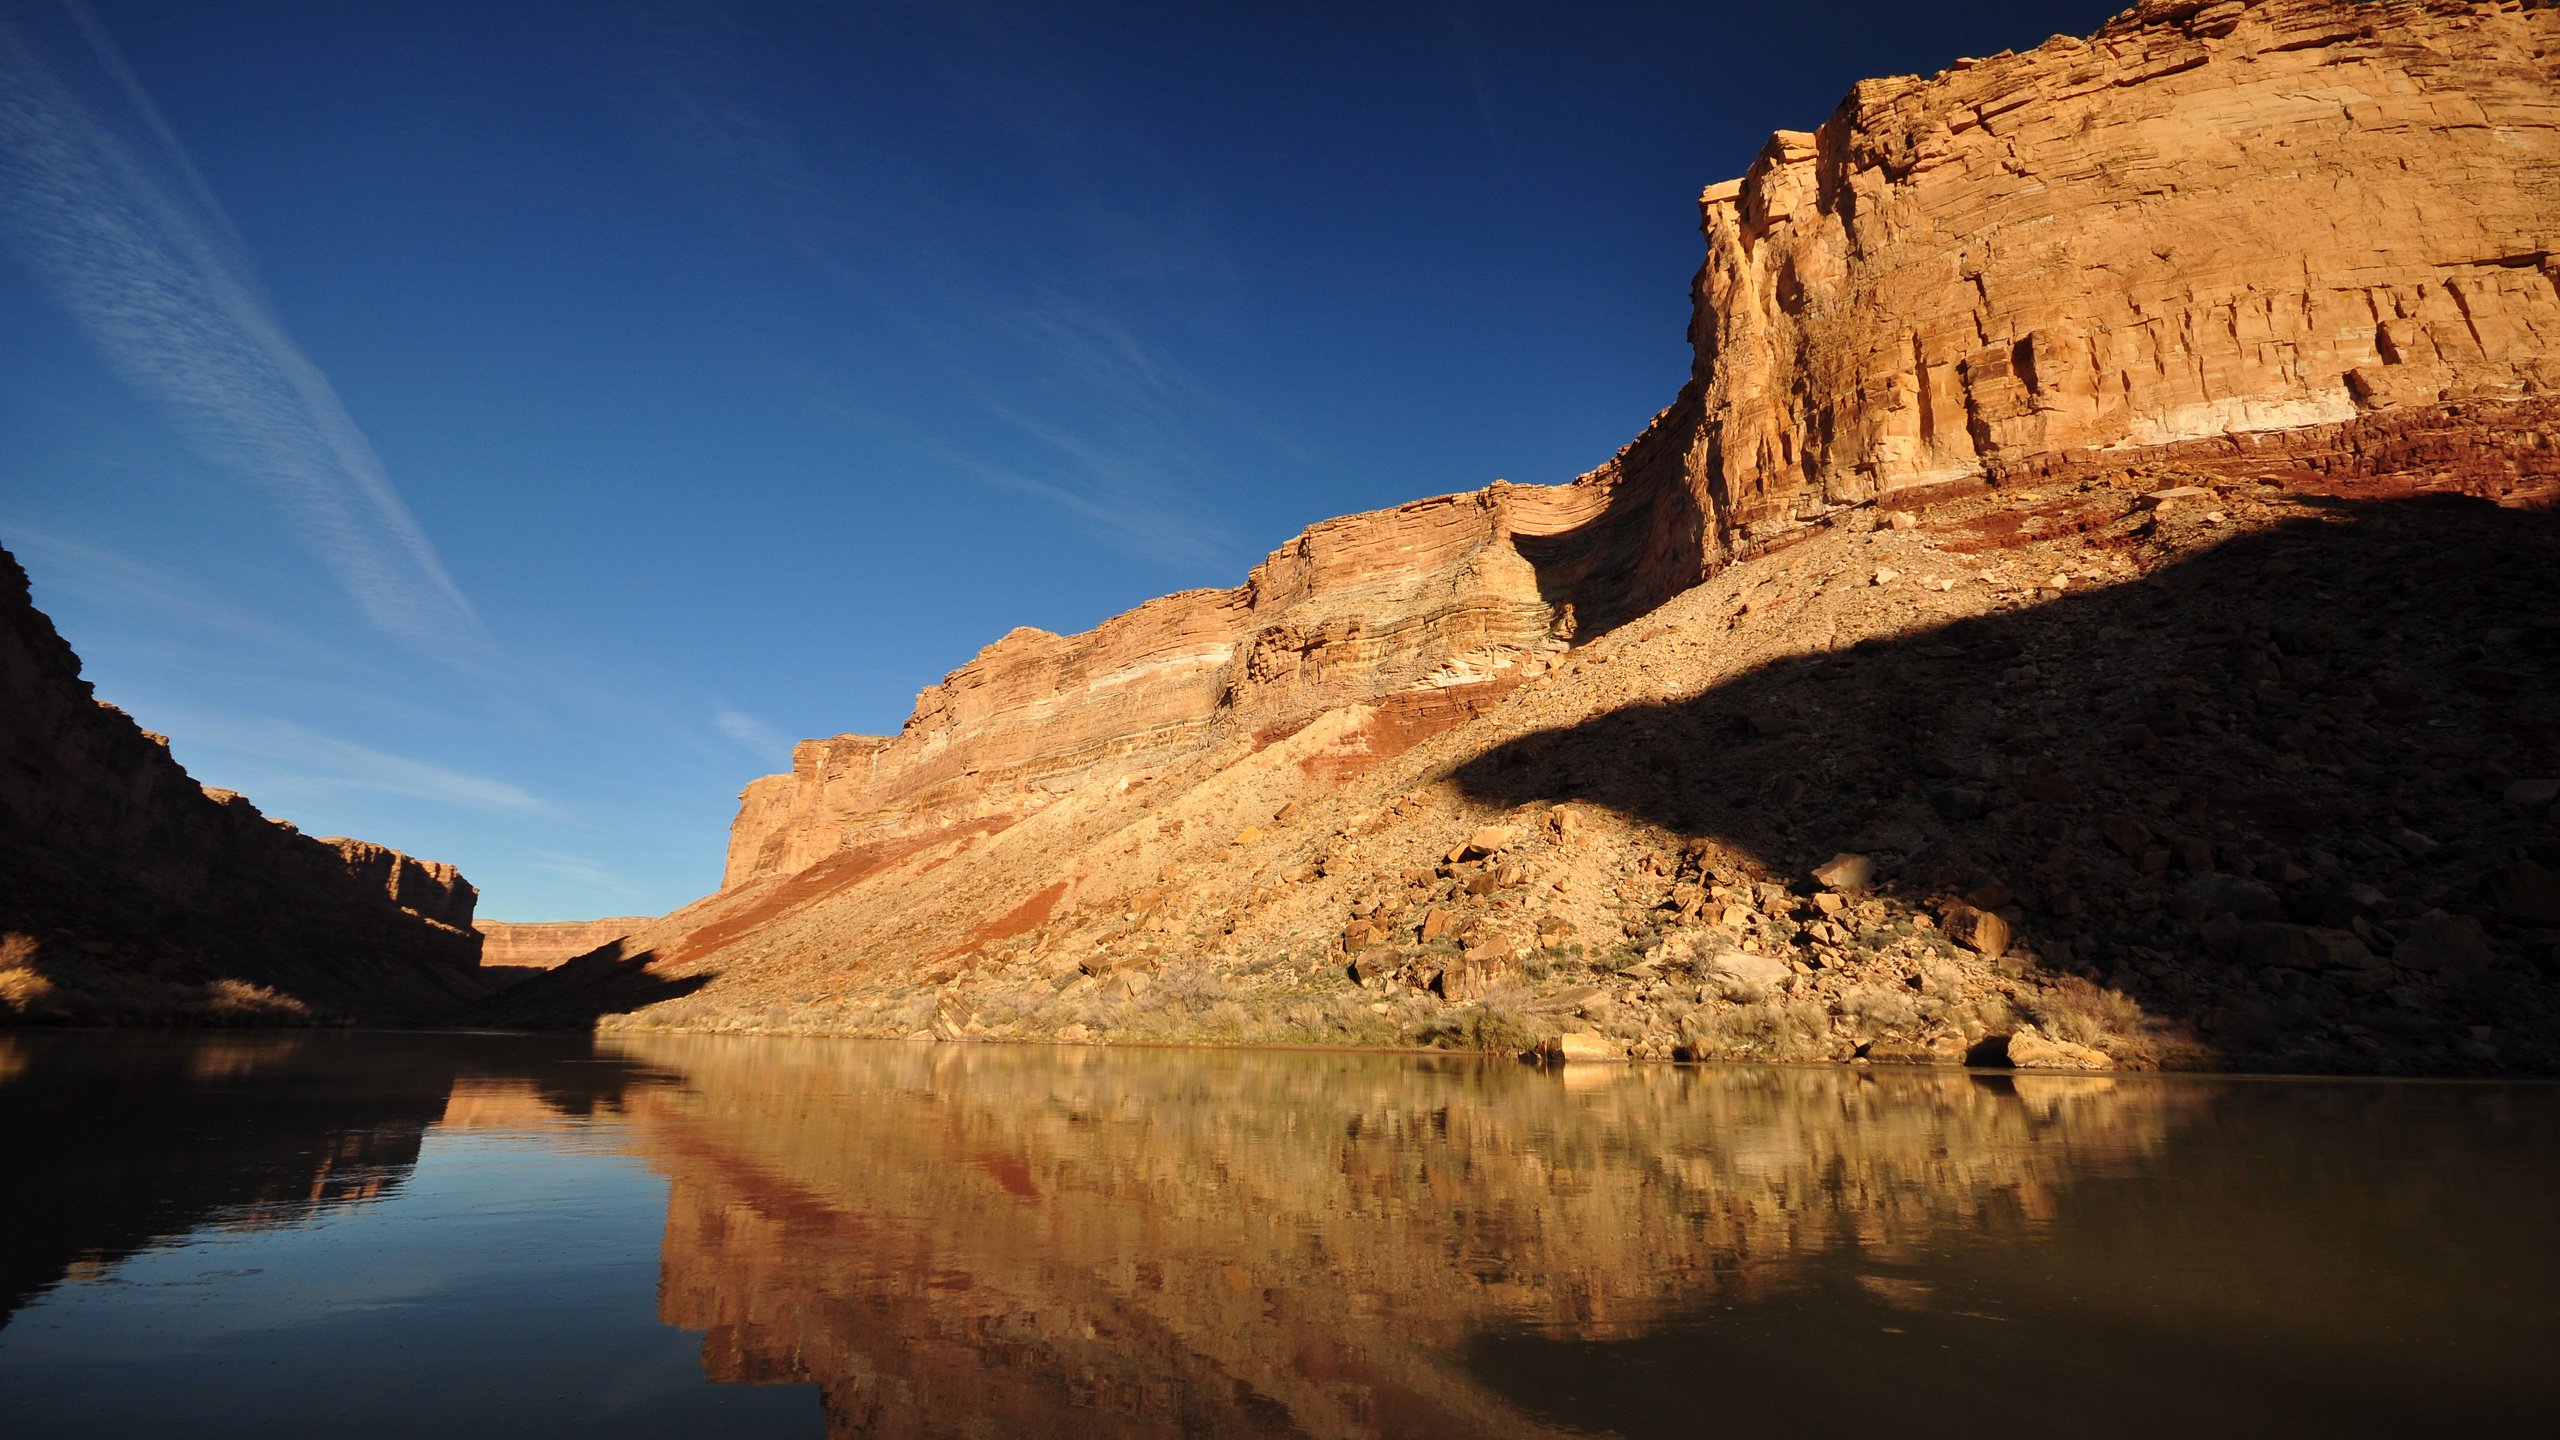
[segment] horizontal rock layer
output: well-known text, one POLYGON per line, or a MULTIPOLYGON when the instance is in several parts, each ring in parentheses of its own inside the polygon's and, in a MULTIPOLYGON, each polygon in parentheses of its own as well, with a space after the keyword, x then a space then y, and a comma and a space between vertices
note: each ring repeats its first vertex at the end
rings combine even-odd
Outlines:
POLYGON ((495 969, 548 969, 619 939, 649 922, 651 917, 611 917, 589 921, 511 923, 483 920, 475 926, 482 938, 481 965, 495 969))
POLYGON ((1777 134, 1746 176, 1701 196, 1709 256, 1696 281, 1695 380, 1704 402, 1689 456, 1701 503, 1724 529, 1981 473, 2016 458, 2335 422, 2396 405, 2560 389, 2560 12, 2542 7, 2278 0, 2262 4, 2147 4, 2083 41, 2066 37, 1938 75, 1863 82, 1821 128, 1777 134))
POLYGON ((3 550, 0 557, 0 783, 0 1019, 428 1019, 481 992, 478 936, 471 928, 477 892, 454 868, 360 840, 310 837, 263 815, 243 795, 199 786, 168 753, 166 741, 94 697, 76 656, 31 599, 24 570, 3 550))
POLYGON ((1318 525, 1234 591, 1172 596, 1074 638, 1018 632, 932 690, 900 736, 813 742, 745 797, 724 889, 502 999, 490 1019, 971 1039, 1413 1044, 1630 1056, 2411 1071, 2560 1069, 2560 702, 2547 619, 2560 416, 2550 365, 2556 10, 2278 1, 2147 7, 2080 41, 1861 87, 1817 132, 1780 136, 1743 181, 1706 192, 1692 380, 1635 443, 1569 486, 1496 488, 1318 525), (1874 893, 1809 878, 1844 850, 1875 861, 1874 893), (2287 946, 2328 959, 2290 968, 2251 958, 2287 946))
POLYGON ((900 735, 804 741, 789 771, 751 784, 732 830, 724 890, 855 852, 875 859, 1012 824, 1080 785, 1141 783, 1149 771, 1241 738, 1261 743, 1344 706, 1386 704, 1400 716, 1333 762, 1342 773, 1479 711, 1564 646, 1649 610, 1713 570, 1834 510, 1900 492, 2051 469, 2079 455, 2316 430, 2312 449, 2371 443, 2377 414, 2450 400, 2512 398, 2560 388, 2560 13, 2546 7, 2271 0, 2271 4, 2149 4, 2083 41, 2064 37, 1937 75, 1863 82, 1816 131, 1778 133, 1745 177, 1704 192, 1691 382, 1635 443, 1568 486, 1496 486, 1313 526, 1233 589, 1167 596, 1073 637, 1017 629, 925 693, 900 735))

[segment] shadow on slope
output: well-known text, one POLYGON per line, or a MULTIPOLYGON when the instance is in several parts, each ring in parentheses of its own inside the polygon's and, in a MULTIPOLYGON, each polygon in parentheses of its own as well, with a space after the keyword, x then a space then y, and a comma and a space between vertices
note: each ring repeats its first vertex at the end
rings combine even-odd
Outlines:
POLYGON ((649 968, 659 958, 654 950, 633 948, 628 939, 617 939, 464 1007, 449 1022, 457 1026, 526 1029, 592 1029, 602 1016, 624 1013, 694 993, 710 982, 715 970, 668 976, 649 968))
MULTIPOLYGON (((2560 987, 2554 987, 2560 830, 2538 779, 2560 774, 2560 516, 2451 499, 2348 505, 2247 536, 2116 587, 1775 663, 1688 700, 1631 707, 1498 747, 1460 770, 1470 793, 1503 803, 1582 800, 1741 851, 1745 860, 1792 879, 1841 850, 1872 854, 1888 902, 1945 907, 1963 895, 2012 922, 2020 941, 2002 964, 2104 982, 2226 1064, 2334 1069, 2560 1069, 2560 987)), ((1717 868, 1712 845, 1693 848, 1692 864, 1717 868)))

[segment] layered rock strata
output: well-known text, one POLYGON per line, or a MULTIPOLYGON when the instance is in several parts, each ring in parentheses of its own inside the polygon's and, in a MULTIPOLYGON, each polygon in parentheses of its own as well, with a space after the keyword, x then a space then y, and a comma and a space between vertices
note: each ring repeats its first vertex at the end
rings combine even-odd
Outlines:
POLYGON ((2560 703, 2542 624, 2560 476, 2552 217, 2560 214, 2560 12, 2544 6, 2271 2, 2146 6, 2079 40, 1860 87, 1817 131, 1779 136, 1743 180, 1705 192, 1691 381, 1635 443, 1567 486, 1496 488, 1319 525, 1234 591, 1171 596, 1075 638, 1016 632, 927 694, 900 736, 812 742, 744 797, 724 890, 561 972, 522 1014, 639 1011, 614 1023, 928 1035, 1558 1045, 1556 1052, 2424 1070, 2560 1067, 2560 839, 2550 832, 2560 703), (1874 894, 1810 879, 1835 850, 1873 851, 1874 894))
POLYGON ((593 921, 521 922, 477 921, 475 927, 482 938, 480 963, 491 970, 547 970, 606 945, 649 923, 649 917, 609 917, 593 921))
POLYGON ((2560 16, 2547 7, 2273 0, 2262 4, 2149 3, 2084 40, 2062 37, 1939 75, 1866 81, 1814 132, 1779 132, 1745 176, 1702 195, 1708 258, 1696 281, 1695 383, 1705 398, 1690 457, 1702 501, 1726 528, 1976 475, 2024 457, 2301 428, 2413 403, 2560 388, 2560 16))
POLYGON ((1575 599, 1609 594, 1644 538, 1610 516, 1611 486, 1494 486, 1477 494, 1433 499, 1316 525, 1273 554, 1236 589, 1186 592, 1151 602, 1078 636, 1018 628, 924 693, 897 737, 849 735, 799 744, 790 771, 749 785, 732 836, 723 888, 797 871, 852 850, 885 851, 1002 827, 1095 777, 1130 777, 1160 759, 1235 738, 1263 743, 1345 705, 1381 704, 1368 741, 1378 755, 1480 710, 1542 665, 1576 633, 1575 599))
POLYGON ((1371 747, 1378 754, 1479 712, 1569 641, 1649 610, 1713 569, 1842 506, 2049 465, 2058 458, 2252 434, 2350 431, 2379 411, 2560 389, 2560 19, 2549 7, 2273 0, 2257 5, 2148 4, 2083 39, 1860 85, 1816 131, 1778 133, 1746 176, 1704 191, 1690 386, 1624 453, 1567 486, 1507 486, 1323 523, 1275 554, 1238 589, 1172 595, 1071 638, 1017 629, 923 695, 900 735, 804 741, 789 772, 750 785, 732 832, 724 889, 859 850, 876 856, 1005 825, 1094 778, 1127 777, 1230 736, 1279 734, 1347 704, 1382 705, 1371 747))
POLYGON ((243 795, 199 786, 169 754, 166 742, 94 696, 74 653, 32 601, 25 572, 3 551, 0 558, 0 770, 0 1002, 0 1019, 290 1021, 337 1018, 417 1020, 439 1015, 483 991, 472 914, 478 893, 454 868, 360 840, 310 837, 262 814, 243 795))

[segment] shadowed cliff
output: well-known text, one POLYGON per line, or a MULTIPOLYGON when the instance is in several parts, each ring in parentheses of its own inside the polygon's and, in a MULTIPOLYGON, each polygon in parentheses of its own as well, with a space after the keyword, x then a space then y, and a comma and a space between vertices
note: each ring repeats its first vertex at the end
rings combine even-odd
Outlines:
POLYGON ((393 1193, 408 1179, 426 1132, 438 1124, 473 1120, 471 1096, 493 1087, 532 1095, 534 1111, 576 1116, 619 1105, 631 1087, 649 1080, 645 1067, 594 1054, 584 1042, 305 1032, 225 1035, 11 1035, 0 1031, 0 1152, 15 1180, 0 1187, 0 1328, 29 1299, 69 1274, 93 1275, 149 1245, 209 1226, 259 1228, 290 1224, 393 1193))
POLYGON ((1680 701, 1629 706, 1496 747, 1456 772, 1469 792, 1501 805, 1583 800, 1693 838, 1685 876, 1709 888, 1753 865, 1799 881, 1840 851, 1871 856, 1878 874, 1797 943, 1814 967, 1851 963, 1918 911, 1961 926, 1966 896, 2015 934, 1998 963, 2094 981, 2129 998, 2180 1042, 2228 1063, 2325 1068, 2560 1068, 2560 836, 2550 778, 2560 774, 2560 515, 2450 499, 2349 505, 2240 538, 2129 581, 2017 609, 1784 659, 1680 701))
POLYGON ((70 647, 32 602, 24 570, 3 550, 0 554, 0 788, 0 1023, 289 1023, 434 1020, 488 987, 477 970, 480 937, 471 928, 477 892, 452 866, 420 860, 367 841, 311 837, 263 815, 242 795, 202 788, 169 754, 166 742, 94 696, 70 647))

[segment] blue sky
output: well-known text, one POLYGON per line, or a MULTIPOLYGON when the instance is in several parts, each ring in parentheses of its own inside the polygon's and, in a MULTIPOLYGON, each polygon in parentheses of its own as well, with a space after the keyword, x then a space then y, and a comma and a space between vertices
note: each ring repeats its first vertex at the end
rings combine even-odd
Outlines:
POLYGON ((806 735, 895 731, 918 691, 1018 623, 1071 632, 1164 591, 1229 583, 1308 522, 1492 481, 1560 482, 1608 457, 1679 387, 1699 188, 1741 172, 1771 130, 1818 124, 1853 81, 2092 30, 2111 6, 825 5, 0 1, 0 532, 105 697, 167 735, 190 771, 314 832, 355 834, 463 865, 493 919, 661 912, 713 888, 737 791, 806 735))

